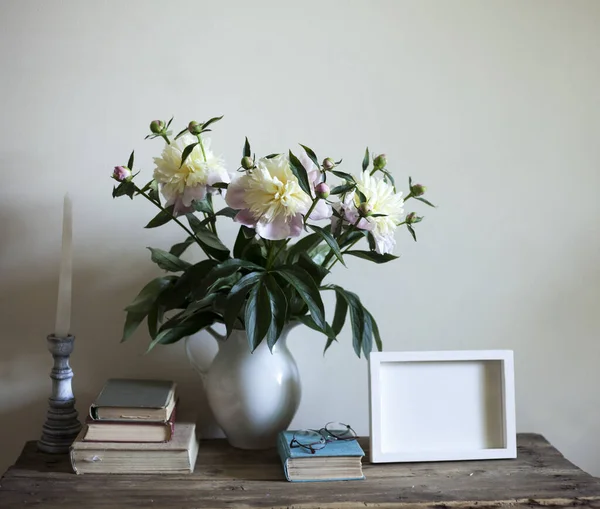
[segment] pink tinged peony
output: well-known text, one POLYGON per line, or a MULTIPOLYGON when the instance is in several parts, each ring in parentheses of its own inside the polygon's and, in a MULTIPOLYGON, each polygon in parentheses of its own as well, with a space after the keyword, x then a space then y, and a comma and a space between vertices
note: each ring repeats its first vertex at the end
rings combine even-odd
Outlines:
POLYGON ((181 166, 182 153, 186 146, 197 143, 198 138, 189 134, 185 134, 177 140, 173 140, 170 145, 166 144, 160 157, 154 158, 156 168, 154 172, 154 179, 160 184, 163 195, 167 201, 166 206, 174 205, 174 215, 180 215, 193 211, 192 201, 204 199, 207 193, 212 193, 218 191, 211 185, 221 182, 229 182, 230 178, 221 158, 214 155, 210 148, 210 139, 203 137, 204 155, 199 145, 197 144, 181 166))
POLYGON ((127 167, 121 166, 116 166, 114 169, 113 174, 113 178, 118 181, 122 182, 130 178, 132 174, 131 170, 127 167))
MULTIPOLYGON (((255 228, 257 233, 262 237, 269 240, 280 240, 298 236, 302 233, 304 217, 312 205, 312 198, 302 190, 290 167, 288 157, 283 154, 269 159, 265 158, 258 160, 254 169, 235 178, 228 187, 226 201, 229 206, 238 210, 235 220, 243 225, 255 228)), ((312 220, 324 219, 331 216, 331 208, 320 199, 310 216, 312 220), (320 202, 326 206, 319 207, 320 202)), ((309 171, 309 179, 312 187, 319 176, 319 171, 306 156, 311 165, 301 158, 301 161, 309 171)))
MULTIPOLYGON (((364 171, 357 181, 358 189, 366 197, 366 202, 361 203, 359 195, 354 191, 347 194, 343 202, 336 204, 336 209, 344 219, 344 226, 354 225, 358 228, 372 232, 376 245, 376 251, 381 254, 391 253, 395 246, 394 233, 404 214, 402 192, 395 193, 392 185, 384 180, 380 175, 370 175, 369 171, 364 171), (364 213, 368 211, 369 215, 364 213)), ((339 219, 334 217, 331 228, 335 229, 339 227, 339 219)))

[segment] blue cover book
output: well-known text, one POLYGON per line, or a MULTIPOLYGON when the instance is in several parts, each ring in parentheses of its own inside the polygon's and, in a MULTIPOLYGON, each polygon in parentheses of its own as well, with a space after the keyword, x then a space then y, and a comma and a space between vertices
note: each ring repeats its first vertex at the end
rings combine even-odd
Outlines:
POLYGON ((364 455, 364 451, 356 440, 329 442, 324 448, 317 450, 314 454, 302 447, 289 447, 294 434, 293 430, 279 432, 277 447, 283 466, 285 475, 287 480, 293 482, 356 480, 364 479, 361 460, 364 455))

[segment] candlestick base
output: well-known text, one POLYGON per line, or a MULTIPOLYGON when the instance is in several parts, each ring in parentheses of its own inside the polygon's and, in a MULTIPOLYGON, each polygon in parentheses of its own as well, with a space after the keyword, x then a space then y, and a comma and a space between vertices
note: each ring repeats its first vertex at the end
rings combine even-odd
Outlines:
POLYGON ((75 399, 72 392, 71 381, 73 377, 73 372, 69 364, 69 357, 73 350, 75 337, 71 335, 64 337, 58 337, 52 334, 47 337, 48 348, 54 359, 54 365, 50 374, 52 381, 52 394, 48 401, 49 405, 46 421, 43 426, 41 438, 38 442, 38 449, 43 452, 60 454, 69 452, 69 448, 81 429, 81 424, 78 418, 78 413, 75 407, 75 399))

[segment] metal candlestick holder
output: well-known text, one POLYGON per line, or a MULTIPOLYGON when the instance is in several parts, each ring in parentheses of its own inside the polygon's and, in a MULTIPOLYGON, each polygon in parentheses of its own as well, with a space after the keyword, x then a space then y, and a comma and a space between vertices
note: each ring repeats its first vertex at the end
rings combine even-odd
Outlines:
POLYGON ((69 448, 80 431, 82 426, 78 418, 78 413, 74 406, 75 400, 72 390, 71 381, 73 377, 73 372, 69 364, 69 356, 73 352, 75 336, 59 337, 52 334, 47 337, 48 348, 54 359, 54 365, 50 374, 52 381, 52 394, 48 401, 49 405, 46 421, 43 427, 41 438, 38 442, 38 449, 43 452, 50 453, 69 453, 69 448))

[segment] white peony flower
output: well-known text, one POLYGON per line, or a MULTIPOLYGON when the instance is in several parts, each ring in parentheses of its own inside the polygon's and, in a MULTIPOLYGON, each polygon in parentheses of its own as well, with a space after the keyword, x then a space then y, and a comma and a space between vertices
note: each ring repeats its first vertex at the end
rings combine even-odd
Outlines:
POLYGON ((202 138, 206 160, 199 145, 195 146, 183 165, 181 165, 182 153, 186 146, 197 143, 197 137, 187 133, 178 139, 166 144, 160 157, 153 158, 156 165, 153 178, 161 185, 163 195, 167 201, 166 206, 174 205, 174 215, 184 214, 193 210, 192 204, 193 200, 200 200, 205 197, 207 192, 212 192, 211 185, 220 182, 230 182, 230 176, 224 167, 222 159, 214 154, 210 149, 210 139, 202 138))
MULTIPOLYGON (((402 192, 395 193, 392 185, 384 180, 381 175, 371 175, 368 170, 361 174, 357 182, 358 189, 366 198, 366 208, 372 215, 360 218, 358 207, 362 204, 359 195, 354 191, 347 194, 344 200, 336 208, 348 223, 354 224, 360 229, 371 231, 376 243, 376 251, 381 254, 391 253, 395 246, 394 233, 404 214, 402 192)), ((340 220, 334 217, 334 223, 340 220)), ((338 225, 334 224, 334 228, 338 225)))
MULTIPOLYGON (((282 154, 272 158, 260 159, 253 170, 234 179, 229 186, 225 201, 229 206, 239 211, 234 220, 248 227, 254 227, 260 236, 269 240, 279 240, 298 236, 302 233, 303 217, 308 211, 312 203, 311 197, 303 191, 291 169, 287 155, 282 154)), ((326 202, 320 200, 309 217, 315 220, 331 217, 331 209, 326 202)), ((308 171, 309 180, 313 187, 320 174, 308 157, 307 161, 301 157, 301 162, 308 171)))

